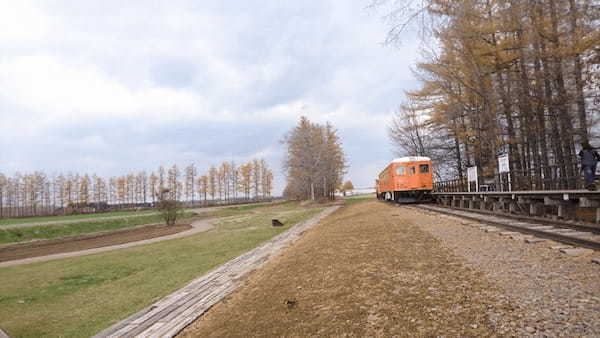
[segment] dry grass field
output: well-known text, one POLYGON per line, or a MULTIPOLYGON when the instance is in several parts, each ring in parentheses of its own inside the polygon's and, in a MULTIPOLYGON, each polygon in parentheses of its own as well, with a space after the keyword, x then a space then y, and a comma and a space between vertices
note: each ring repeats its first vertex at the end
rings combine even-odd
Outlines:
POLYGON ((490 292, 495 288, 482 274, 465 266, 461 260, 418 226, 421 220, 417 217, 399 217, 400 207, 372 200, 365 200, 346 206, 306 233, 296 244, 263 268, 251 275, 244 286, 217 305, 182 332, 182 337, 313 336, 323 337, 332 336, 489 336, 494 334, 494 327, 487 314, 492 312, 508 318, 512 315, 512 309, 498 306, 490 292))

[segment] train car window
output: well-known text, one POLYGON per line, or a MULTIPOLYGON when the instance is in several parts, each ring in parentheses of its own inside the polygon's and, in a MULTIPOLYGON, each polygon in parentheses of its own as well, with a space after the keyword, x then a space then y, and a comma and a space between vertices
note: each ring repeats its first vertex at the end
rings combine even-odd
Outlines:
POLYGON ((414 166, 412 167, 410 167, 410 169, 409 173, 411 174, 415 174, 416 172, 416 170, 414 166))
POLYGON ((422 164, 418 167, 420 167, 420 173, 427 173, 429 170, 429 166, 426 164, 422 164))
POLYGON ((405 173, 405 167, 400 166, 396 168, 396 174, 399 175, 404 175, 405 173))

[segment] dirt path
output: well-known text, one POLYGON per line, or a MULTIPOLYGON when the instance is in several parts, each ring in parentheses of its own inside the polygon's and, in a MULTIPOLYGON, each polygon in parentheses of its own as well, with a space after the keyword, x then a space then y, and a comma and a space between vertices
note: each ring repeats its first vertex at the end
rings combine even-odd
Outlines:
POLYGON ((207 231, 213 228, 213 219, 194 220, 191 225, 180 225, 173 227, 169 227, 162 225, 153 225, 97 234, 91 234, 58 240, 29 242, 0 248, 0 267, 34 263, 69 257, 73 257, 86 255, 161 241, 188 236, 198 233, 207 231))
POLYGON ((183 337, 307 336, 384 336, 490 336, 498 333, 491 317, 509 320, 515 315, 511 308, 496 302, 497 288, 481 273, 465 265, 463 261, 428 233, 418 227, 423 217, 404 217, 397 206, 371 201, 345 207, 308 232, 292 247, 249 277, 244 286, 215 306, 181 333, 183 337))

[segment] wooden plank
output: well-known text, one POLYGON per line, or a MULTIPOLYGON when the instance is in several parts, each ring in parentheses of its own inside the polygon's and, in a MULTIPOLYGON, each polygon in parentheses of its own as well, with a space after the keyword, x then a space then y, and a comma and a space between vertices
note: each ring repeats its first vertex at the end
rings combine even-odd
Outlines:
POLYGON ((208 310, 214 305, 220 301, 237 288, 237 286, 232 285, 227 288, 223 290, 219 293, 213 295, 203 303, 197 303, 194 307, 187 310, 179 317, 180 321, 171 322, 177 329, 176 333, 180 331, 203 314, 208 310))
POLYGON ((122 335, 131 330, 135 329, 136 324, 132 324, 132 321, 136 319, 145 315, 153 310, 155 306, 152 305, 129 317, 121 321, 107 329, 104 330, 97 334, 97 336, 104 337, 116 337, 122 335))
POLYGON ((155 324, 142 333, 138 334, 137 337, 160 337, 159 333, 158 333, 163 326, 165 326, 165 323, 157 322, 155 324))

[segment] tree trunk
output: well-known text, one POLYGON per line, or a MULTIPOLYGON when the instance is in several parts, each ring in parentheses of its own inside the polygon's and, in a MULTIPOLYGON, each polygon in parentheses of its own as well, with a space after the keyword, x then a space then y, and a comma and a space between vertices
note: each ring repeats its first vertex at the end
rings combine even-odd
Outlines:
MULTIPOLYGON (((579 134, 581 142, 587 142, 588 140, 587 120, 584 95, 583 91, 582 72, 582 68, 580 56, 577 52, 573 57, 574 67, 574 73, 576 93, 575 97, 577 105, 577 109, 579 122, 579 134)), ((578 40, 576 32, 577 32, 577 9, 574 0, 569 0, 570 19, 572 43, 575 44, 578 40)))
MULTIPOLYGON (((554 79, 558 93, 557 97, 561 123, 564 127, 562 130, 562 145, 566 169, 566 175, 569 179, 574 177, 574 171, 573 162, 575 150, 574 149, 572 127, 571 118, 568 109, 568 97, 563 76, 562 57, 559 55, 560 47, 561 49, 558 28, 558 21, 556 11, 555 0, 549 0, 550 10, 552 25, 554 51, 553 55, 554 71, 555 76, 554 79)), ((573 183, 575 182, 566 181, 567 188, 574 188, 573 183)))
POLYGON ((546 181, 551 175, 549 166, 548 147, 546 139, 546 122, 545 117, 543 85, 544 82, 541 70, 540 50, 538 38, 536 37, 533 44, 535 53, 534 60, 534 74, 536 81, 535 89, 536 101, 536 116, 537 132, 540 143, 541 161, 541 165, 543 168, 545 182, 544 183, 544 189, 547 189, 546 185, 546 181))

